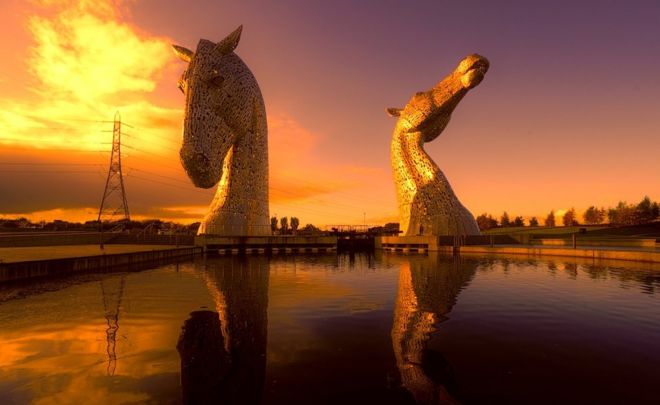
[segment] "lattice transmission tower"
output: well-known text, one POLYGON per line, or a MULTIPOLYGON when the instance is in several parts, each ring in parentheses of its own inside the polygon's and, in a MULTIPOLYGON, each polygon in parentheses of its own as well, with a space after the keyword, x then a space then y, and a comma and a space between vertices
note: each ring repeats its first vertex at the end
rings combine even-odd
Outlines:
POLYGON ((128 222, 130 218, 125 189, 122 175, 121 156, 121 129, 122 125, 119 112, 117 111, 114 118, 113 125, 113 137, 109 169, 104 191, 99 211, 98 220, 100 224, 104 220, 114 221, 116 217, 122 216, 120 220, 128 222))

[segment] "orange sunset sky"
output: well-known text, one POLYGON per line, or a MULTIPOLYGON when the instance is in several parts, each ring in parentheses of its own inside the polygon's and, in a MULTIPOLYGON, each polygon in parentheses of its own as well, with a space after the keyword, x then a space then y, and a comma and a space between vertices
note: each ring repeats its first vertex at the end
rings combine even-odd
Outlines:
POLYGON ((591 205, 614 206, 620 199, 636 203, 645 196, 660 200, 660 7, 655 1, 612 2, 444 1, 212 1, 2 0, 0 86, 0 217, 25 216, 34 220, 59 218, 78 221, 95 219, 107 173, 112 125, 108 122, 118 110, 126 124, 122 155, 129 208, 134 219, 159 218, 189 223, 200 219, 214 192, 193 187, 178 161, 184 98, 175 86, 184 66, 169 49, 172 42, 194 50, 200 37, 218 41, 242 23, 245 28, 237 52, 251 68, 261 86, 268 111, 271 215, 299 217, 302 224, 358 224, 397 221, 395 191, 390 170, 389 143, 395 121, 384 112, 387 107, 402 107, 413 93, 430 88, 454 68, 461 58, 475 51, 489 58, 492 65, 482 84, 471 92, 457 108, 444 134, 425 148, 447 176, 460 200, 473 212, 544 217, 550 211, 575 207, 580 211, 591 205))

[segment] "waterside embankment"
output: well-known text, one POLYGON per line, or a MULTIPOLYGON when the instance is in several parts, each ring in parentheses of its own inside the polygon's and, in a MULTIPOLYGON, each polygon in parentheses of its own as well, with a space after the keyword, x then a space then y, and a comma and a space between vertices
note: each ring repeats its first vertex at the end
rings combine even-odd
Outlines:
POLYGON ((377 237, 375 243, 377 249, 394 252, 413 253, 440 252, 448 254, 462 254, 495 255, 501 254, 512 255, 524 255, 529 257, 546 256, 553 256, 572 257, 599 260, 621 260, 654 263, 660 263, 660 249, 653 247, 638 247, 590 246, 577 246, 573 248, 565 246, 508 244, 474 245, 464 245, 459 238, 452 244, 445 244, 440 238, 431 236, 418 236, 400 237, 377 237))
POLYGON ((170 262, 189 259, 203 252, 202 248, 194 246, 179 247, 155 245, 106 245, 105 249, 100 249, 98 245, 79 245, 71 246, 8 248, 0 248, 0 282, 68 275, 79 273, 122 269, 131 270, 141 269, 170 262))

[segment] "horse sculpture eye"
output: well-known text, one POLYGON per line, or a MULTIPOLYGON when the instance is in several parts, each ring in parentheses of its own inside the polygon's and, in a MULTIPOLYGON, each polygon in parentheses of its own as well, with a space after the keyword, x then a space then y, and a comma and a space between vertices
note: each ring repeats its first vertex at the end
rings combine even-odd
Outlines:
POLYGON ((177 87, 179 88, 181 92, 185 94, 185 84, 183 80, 179 80, 177 83, 177 87))
POLYGON ((224 77, 220 75, 216 75, 212 77, 211 77, 209 81, 209 82, 215 86, 219 87, 223 87, 222 86, 224 82, 224 77))

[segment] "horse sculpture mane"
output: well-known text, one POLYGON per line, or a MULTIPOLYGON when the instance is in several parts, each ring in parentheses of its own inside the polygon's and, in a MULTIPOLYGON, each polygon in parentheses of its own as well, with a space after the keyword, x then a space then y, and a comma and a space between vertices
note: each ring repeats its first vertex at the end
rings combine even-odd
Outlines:
POLYGON ((443 173, 424 150, 423 143, 433 141, 446 127, 451 117, 452 112, 468 91, 480 83, 489 67, 488 59, 475 54, 464 58, 455 70, 430 90, 416 93, 403 109, 392 108, 388 109, 389 115, 398 117, 391 145, 391 159, 399 206, 400 228, 405 236, 421 234, 426 235, 462 235, 479 234, 478 226, 473 216, 459 201, 443 173))
POLYGON ((242 26, 217 43, 201 38, 195 52, 180 46, 172 45, 176 55, 189 64, 178 84, 185 97, 185 110, 182 145, 180 151, 181 163, 196 187, 210 188, 219 183, 215 196, 197 234, 256 236, 269 234, 267 121, 264 102, 257 82, 250 70, 234 51, 240 39, 242 26))

